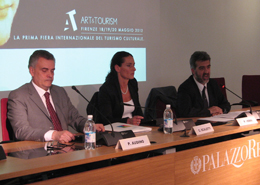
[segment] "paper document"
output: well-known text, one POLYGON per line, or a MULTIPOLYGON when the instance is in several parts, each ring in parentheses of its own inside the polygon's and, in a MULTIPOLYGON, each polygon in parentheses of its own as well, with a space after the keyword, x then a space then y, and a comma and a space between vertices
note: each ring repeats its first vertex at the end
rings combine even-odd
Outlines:
POLYGON ((200 118, 197 120, 203 120, 212 121, 221 122, 225 122, 233 120, 240 114, 246 111, 236 111, 234 112, 230 112, 226 114, 222 114, 211 117, 200 118))
MULTIPOLYGON (((115 132, 119 132, 128 130, 132 130, 134 133, 141 132, 147 132, 152 130, 152 128, 148 127, 146 127, 134 125, 123 123, 115 122, 117 123, 113 123, 112 125, 115 132)), ((106 125, 105 128, 106 131, 112 131, 112 130, 110 125, 106 125)))

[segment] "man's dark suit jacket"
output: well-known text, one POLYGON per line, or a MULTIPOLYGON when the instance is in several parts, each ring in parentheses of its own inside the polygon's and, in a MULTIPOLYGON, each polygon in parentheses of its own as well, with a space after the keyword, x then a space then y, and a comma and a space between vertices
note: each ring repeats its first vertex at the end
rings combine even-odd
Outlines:
MULTIPOLYGON (((8 99, 8 117, 15 133, 15 137, 19 140, 27 140, 44 141, 44 134, 48 131, 53 129, 53 125, 50 117, 38 93, 34 87, 32 83, 28 83, 13 91, 10 93, 8 99)), ((63 130, 68 130, 69 125, 73 128, 79 132, 83 132, 84 124, 85 126, 86 119, 80 115, 77 110, 72 104, 64 88, 58 86, 52 85, 50 88, 50 93, 52 97, 53 102, 63 130)))
MULTIPOLYGON (((108 124, 107 118, 111 123, 116 122, 121 122, 126 123, 128 118, 122 118, 123 112, 124 112, 124 108, 122 96, 120 86, 117 78, 113 78, 108 80, 100 87, 98 95, 98 107, 100 111, 107 119, 105 119, 102 115, 101 118, 102 122, 104 125, 108 124)), ((131 115, 135 116, 136 115, 143 116, 143 114, 139 101, 138 89, 138 85, 136 79, 129 80, 128 87, 128 88, 130 92, 132 100, 133 100, 135 108, 131 115)))
MULTIPOLYGON (((210 111, 206 108, 204 108, 204 106, 202 98, 198 87, 192 75, 190 77, 179 86, 178 93, 177 104, 178 108, 177 108, 179 115, 177 116, 182 117, 206 117, 211 116, 210 111)), ((229 103, 221 92, 220 88, 216 81, 212 79, 211 78, 207 84, 207 87, 209 99, 209 107, 216 106, 220 107, 223 111, 223 113, 226 113, 230 111, 230 103, 229 103)))

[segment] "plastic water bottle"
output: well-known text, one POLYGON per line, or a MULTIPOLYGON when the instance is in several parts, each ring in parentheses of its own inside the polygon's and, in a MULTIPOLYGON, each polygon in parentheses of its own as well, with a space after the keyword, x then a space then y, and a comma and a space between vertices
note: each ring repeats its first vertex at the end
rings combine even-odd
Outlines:
POLYGON ((173 131, 173 113, 171 109, 171 105, 169 103, 168 105, 167 103, 166 108, 163 115, 164 121, 164 129, 163 129, 165 134, 171 134, 173 131))
POLYGON ((85 124, 84 130, 85 136, 85 149, 87 150, 91 150, 96 148, 96 129, 95 124, 93 120, 93 115, 88 115, 88 119, 85 124))

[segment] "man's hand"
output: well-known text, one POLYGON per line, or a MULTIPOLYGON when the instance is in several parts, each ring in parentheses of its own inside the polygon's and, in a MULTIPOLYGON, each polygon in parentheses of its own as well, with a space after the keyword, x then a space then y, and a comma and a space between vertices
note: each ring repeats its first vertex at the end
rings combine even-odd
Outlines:
POLYGON ((54 131, 52 135, 52 139, 55 140, 56 140, 62 143, 67 143, 71 141, 71 140, 75 140, 74 134, 73 134, 70 132, 66 130, 62 131, 54 131))
MULTIPOLYGON (((66 130, 62 131, 54 131, 52 135, 52 140, 54 140, 58 141, 62 143, 67 143, 73 140, 75 140, 74 134, 73 134, 70 132, 66 130)), ((102 125, 104 124, 96 124, 96 130, 99 132, 104 132, 105 130, 104 126, 102 125)))
POLYGON ((214 116, 221 114, 223 114, 223 112, 221 108, 217 106, 213 106, 208 109, 209 110, 210 110, 211 115, 214 116))

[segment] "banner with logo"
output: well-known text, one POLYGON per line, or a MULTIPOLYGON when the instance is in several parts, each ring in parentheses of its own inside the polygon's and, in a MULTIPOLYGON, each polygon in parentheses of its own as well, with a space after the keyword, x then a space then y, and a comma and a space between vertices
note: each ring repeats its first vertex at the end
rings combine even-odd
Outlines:
POLYGON ((110 62, 113 55, 118 51, 126 51, 131 53, 134 57, 136 64, 136 72, 135 76, 138 81, 146 81, 146 59, 149 48, 154 47, 158 44, 160 19, 159 8, 159 0, 128 0, 124 1, 118 0, 100 0, 98 1, 90 0, 14 0, 8 1, 4 0, 0 9, 0 54, 3 73, 0 76, 0 90, 11 90, 31 80, 27 67, 29 58, 33 51, 37 49, 44 49, 53 53, 56 59, 56 71, 54 83, 61 86, 98 84, 102 84, 109 70, 110 62), (10 76, 10 70, 12 70, 12 74, 18 74, 19 78, 13 77, 6 79, 6 76, 10 76))
POLYGON ((244 137, 210 145, 187 150, 175 153, 175 170, 176 184, 221 184, 225 183, 238 184, 254 184, 259 183, 260 178, 259 175, 260 171, 259 167, 260 159, 260 135, 258 134, 252 136, 244 137))
MULTIPOLYGON (((13 20, 10 38, 7 43, 3 45, 3 48, 73 48, 78 47, 82 48, 91 47, 112 47, 133 47, 134 45, 138 47, 144 47, 147 40, 146 34, 148 34, 149 28, 147 20, 148 15, 147 6, 149 2, 147 0, 141 1, 131 1, 122 3, 122 1, 106 0, 95 1, 89 0, 84 1, 80 0, 37 0, 27 0, 25 1, 16 1, 16 14, 12 13, 13 20)), ((11 27, 11 17, 9 23, 4 26, 11 27)))

